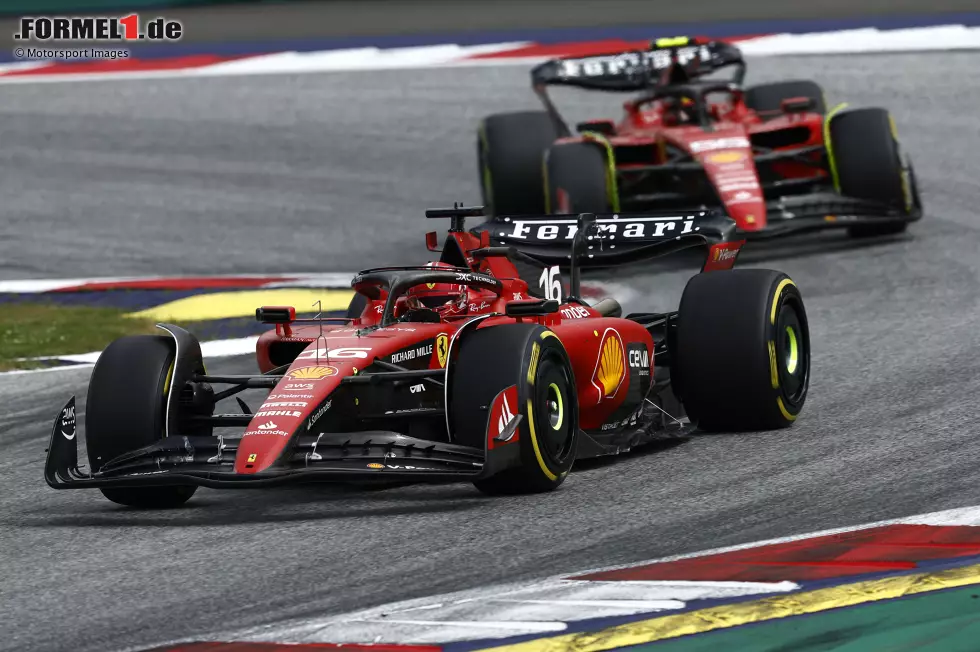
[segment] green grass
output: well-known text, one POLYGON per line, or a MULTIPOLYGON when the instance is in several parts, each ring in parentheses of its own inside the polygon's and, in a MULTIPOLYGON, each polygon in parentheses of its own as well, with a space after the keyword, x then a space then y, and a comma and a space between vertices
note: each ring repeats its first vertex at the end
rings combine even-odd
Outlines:
POLYGON ((161 333, 154 325, 154 321, 123 317, 128 310, 113 308, 59 305, 39 303, 0 303, 0 370, 35 368, 45 366, 43 362, 17 360, 21 358, 89 353, 102 350, 112 341, 124 335, 161 333))

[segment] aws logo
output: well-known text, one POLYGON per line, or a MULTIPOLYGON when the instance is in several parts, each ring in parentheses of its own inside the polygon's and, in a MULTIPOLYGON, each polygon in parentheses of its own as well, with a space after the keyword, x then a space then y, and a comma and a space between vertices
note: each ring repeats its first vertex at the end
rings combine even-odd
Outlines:
POLYGON ((293 379, 316 380, 335 375, 339 372, 335 367, 329 366, 306 366, 290 371, 287 376, 293 379))
POLYGON ((617 394, 626 375, 626 364, 625 349, 620 334, 615 329, 609 328, 603 333, 599 349, 599 354, 592 382, 599 392, 599 402, 606 398, 612 398, 617 394))

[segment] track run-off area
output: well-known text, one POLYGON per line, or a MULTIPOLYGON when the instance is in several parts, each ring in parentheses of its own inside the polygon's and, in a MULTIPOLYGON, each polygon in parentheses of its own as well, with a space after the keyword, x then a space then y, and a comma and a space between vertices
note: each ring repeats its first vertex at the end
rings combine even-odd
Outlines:
MULTIPOLYGON (((123 649, 347 612, 405 600, 875 521, 980 504, 980 360, 980 217, 975 209, 980 161, 974 108, 980 103, 980 52, 751 57, 748 82, 811 77, 824 86, 829 104, 890 107, 919 180, 927 215, 903 237, 858 243, 833 233, 747 249, 739 265, 776 268, 789 273, 801 289, 809 313, 813 353, 813 381, 804 414, 791 430, 701 437, 577 469, 554 495, 487 499, 470 486, 402 487, 377 492, 311 486, 258 492, 200 491, 184 510, 139 513, 110 504, 96 492, 52 491, 40 476, 52 420, 70 394, 78 395, 81 420, 89 368, 0 376, 0 650, 123 649)), ((6 234, 0 243, 0 279, 156 274, 329 273, 380 264, 424 262, 425 207, 478 201, 474 127, 486 113, 536 107, 525 66, 471 67, 6 85, 0 107, 0 209, 6 234)), ((626 312, 672 308, 694 269, 659 265, 631 269, 615 278, 633 289, 626 312)), ((571 118, 615 114, 619 98, 561 93, 556 96, 571 118)), ((213 362, 212 373, 254 371, 254 361, 243 356, 213 362)))

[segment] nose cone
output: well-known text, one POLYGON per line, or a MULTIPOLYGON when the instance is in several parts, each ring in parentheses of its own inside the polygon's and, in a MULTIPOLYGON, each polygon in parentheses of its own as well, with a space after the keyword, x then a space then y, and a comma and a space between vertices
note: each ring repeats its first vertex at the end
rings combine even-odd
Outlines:
POLYGON ((274 389, 250 422, 244 433, 236 455, 235 472, 245 474, 253 474, 267 469, 278 460, 295 435, 303 431, 303 426, 308 415, 333 392, 342 380, 343 373, 339 365, 310 362, 298 359, 274 389))
POLYGON ((766 205, 760 191, 757 196, 743 199, 727 200, 723 196, 722 200, 726 207, 726 212, 736 223, 739 229, 746 231, 761 231, 767 226, 766 205))
POLYGON ((764 229, 767 224, 766 204, 750 148, 741 148, 715 151, 702 154, 698 157, 729 216, 734 219, 739 229, 746 231, 758 231, 764 229))

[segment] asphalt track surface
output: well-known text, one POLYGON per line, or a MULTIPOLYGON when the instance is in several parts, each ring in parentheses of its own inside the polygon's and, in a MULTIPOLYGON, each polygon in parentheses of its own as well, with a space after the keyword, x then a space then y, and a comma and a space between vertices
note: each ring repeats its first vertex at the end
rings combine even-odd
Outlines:
MULTIPOLYGON (((574 472, 559 492, 544 496, 486 499, 469 486, 413 487, 371 492, 325 488, 246 492, 201 490, 186 510, 141 513, 119 508, 90 492, 53 492, 42 483, 42 461, 52 419, 71 392, 84 402, 88 369, 0 378, 0 650, 103 650, 347 610, 430 594, 924 512, 980 504, 980 357, 980 218, 975 210, 980 153, 975 136, 975 108, 980 102, 980 54, 962 53, 752 60, 751 81, 811 75, 824 84, 830 101, 890 105, 917 169, 928 214, 907 236, 857 247, 843 236, 829 235, 747 252, 744 264, 780 268, 795 277, 808 305, 813 341, 813 383, 803 417, 790 431, 702 437, 669 449, 650 450, 574 472)), ((0 208, 11 237, 0 241, 1 276, 353 269, 366 264, 422 260, 425 206, 478 198, 473 143, 476 120, 488 112, 534 106, 523 67, 8 87, 0 107, 0 208)), ((642 293, 628 310, 675 306, 688 272, 639 270, 625 279, 642 293)), ((253 370, 249 359, 212 364, 218 373, 253 370)), ((575 116, 595 107, 583 99, 569 104, 575 116)))

